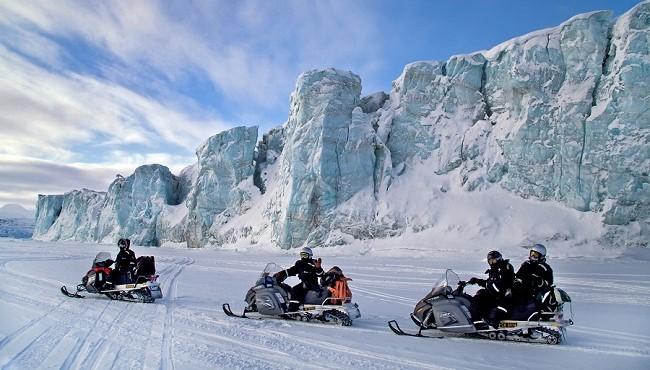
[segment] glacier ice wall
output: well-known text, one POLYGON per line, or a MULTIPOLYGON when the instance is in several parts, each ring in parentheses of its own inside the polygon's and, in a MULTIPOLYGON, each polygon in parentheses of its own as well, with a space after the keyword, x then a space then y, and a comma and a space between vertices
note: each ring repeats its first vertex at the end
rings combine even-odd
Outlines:
POLYGON ((74 190, 63 195, 63 200, 60 214, 42 238, 49 240, 94 240, 100 214, 106 197, 106 193, 84 189, 82 190, 74 190))
POLYGON ((62 210, 63 201, 64 195, 41 195, 39 194, 36 206, 35 225, 33 235, 33 239, 42 239, 59 216, 62 210))
POLYGON ((267 240, 283 248, 312 245, 345 243, 349 238, 384 237, 432 227, 443 210, 424 214, 416 204, 400 204, 390 186, 425 192, 434 199, 444 199, 449 187, 461 187, 466 191, 483 191, 497 186, 525 198, 557 201, 580 211, 602 214, 605 227, 604 244, 646 244, 650 236, 650 118, 648 77, 650 73, 650 1, 642 2, 616 20, 607 10, 578 15, 560 25, 509 40, 487 51, 452 57, 446 61, 424 61, 407 64, 388 94, 381 92, 361 98, 361 79, 352 73, 329 68, 302 73, 291 97, 290 115, 284 125, 258 137, 257 127, 238 127, 213 136, 197 149, 197 162, 176 177, 162 166, 143 166, 131 176, 114 181, 101 203, 99 193, 84 192, 39 197, 34 238, 109 241, 126 235, 140 244, 156 245, 163 241, 187 242, 188 246, 220 245, 246 238, 267 240), (406 184, 419 176, 412 171, 427 171, 420 177, 445 176, 439 188, 406 184), (94 230, 92 220, 99 208, 99 216, 94 230))
POLYGON ((558 27, 516 40, 489 52, 495 56, 486 65, 485 88, 488 103, 492 113, 489 118, 495 125, 494 140, 503 153, 502 161, 491 165, 502 167, 501 172, 507 172, 500 186, 524 196, 559 200, 576 209, 585 210, 589 209, 589 195, 580 188, 580 171, 584 145, 584 130, 585 120, 591 110, 594 90, 602 72, 602 65, 608 42, 608 34, 611 12, 596 12, 575 17, 558 27))
POLYGON ((632 225, 622 230, 617 227, 611 228, 613 239, 633 239, 650 240, 650 2, 644 2, 617 19, 610 35, 611 42, 602 66, 603 73, 594 96, 591 112, 585 123, 585 144, 579 185, 584 193, 589 195, 591 210, 597 211, 604 210, 604 223, 611 225, 632 225))
POLYGON ((179 202, 178 196, 180 185, 178 178, 172 174, 167 167, 155 164, 138 167, 133 174, 127 177, 117 177, 109 187, 97 227, 96 240, 105 242, 114 241, 122 237, 129 237, 133 243, 140 245, 160 245, 160 240, 156 234, 157 219, 165 204, 175 204, 179 202))
POLYGON ((280 174, 281 184, 277 186, 272 203, 267 214, 272 220, 274 241, 284 249, 301 245, 305 242, 320 243, 327 237, 334 209, 362 188, 371 184, 374 167, 373 129, 359 105, 361 88, 360 78, 352 73, 333 69, 309 71, 300 76, 291 99, 290 117, 284 127, 285 137, 280 174))
POLYGON ((243 181, 248 179, 252 185, 254 170, 255 147, 257 139, 257 126, 247 127, 242 126, 231 129, 210 137, 203 145, 198 148, 196 154, 198 159, 197 172, 197 180, 188 196, 187 202, 188 214, 186 236, 188 247, 201 247, 209 240, 211 236, 209 231, 215 223, 226 223, 229 217, 240 213, 245 209, 245 205, 251 194, 247 189, 237 186, 243 181))

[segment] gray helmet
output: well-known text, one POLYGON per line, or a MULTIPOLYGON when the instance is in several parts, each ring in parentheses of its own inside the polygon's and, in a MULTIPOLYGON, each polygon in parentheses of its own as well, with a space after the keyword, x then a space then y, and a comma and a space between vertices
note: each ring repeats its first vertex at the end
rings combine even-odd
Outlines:
POLYGON ((535 244, 530 248, 529 255, 529 260, 537 262, 540 261, 545 261, 546 257, 546 248, 544 245, 540 244, 535 244))
POLYGON ((305 247, 301 249, 300 253, 300 257, 304 259, 305 258, 312 258, 313 254, 312 249, 308 247, 305 247))

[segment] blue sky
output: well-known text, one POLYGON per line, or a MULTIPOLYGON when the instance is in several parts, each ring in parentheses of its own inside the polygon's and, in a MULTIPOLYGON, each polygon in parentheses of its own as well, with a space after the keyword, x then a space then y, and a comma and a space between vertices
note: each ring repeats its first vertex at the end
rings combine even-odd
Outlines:
POLYGON ((618 16, 639 2, 622 0, 602 1, 326 1, 56 1, 0 1, 0 178, 0 204, 19 203, 32 208, 38 193, 62 193, 78 187, 105 191, 117 172, 126 175, 141 164, 162 163, 176 172, 195 161, 194 150, 206 138, 225 129, 240 125, 259 125, 261 133, 282 124, 287 118, 290 94, 300 73, 308 69, 334 67, 352 71, 361 76, 364 95, 380 90, 388 91, 405 64, 419 60, 447 60, 450 56, 487 49, 516 36, 554 26, 579 13, 606 9, 618 16))

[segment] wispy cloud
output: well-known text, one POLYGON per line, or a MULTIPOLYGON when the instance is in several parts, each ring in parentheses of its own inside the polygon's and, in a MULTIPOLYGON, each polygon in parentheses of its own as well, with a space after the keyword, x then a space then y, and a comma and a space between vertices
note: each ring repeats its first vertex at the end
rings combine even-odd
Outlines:
POLYGON ((332 66, 354 70, 362 74, 375 68, 379 60, 379 27, 364 3, 281 1, 160 1, 62 1, 0 2, 0 120, 0 157, 12 158, 14 165, 2 169, 0 184, 5 195, 16 179, 8 174, 9 168, 23 175, 13 194, 30 189, 33 193, 60 192, 85 186, 101 190, 114 175, 116 163, 131 169, 140 164, 156 162, 176 168, 185 160, 191 160, 196 147, 209 136, 235 125, 254 124, 269 127, 267 114, 271 113, 276 124, 288 105, 288 98, 298 74, 307 69, 332 66), (37 180, 39 171, 50 177, 47 185, 37 180), (65 181, 57 174, 56 165, 64 166, 65 181), (100 185, 91 178, 102 178, 100 185), (15 161, 21 158, 24 169, 15 161), (35 182, 27 186, 28 177, 35 182))

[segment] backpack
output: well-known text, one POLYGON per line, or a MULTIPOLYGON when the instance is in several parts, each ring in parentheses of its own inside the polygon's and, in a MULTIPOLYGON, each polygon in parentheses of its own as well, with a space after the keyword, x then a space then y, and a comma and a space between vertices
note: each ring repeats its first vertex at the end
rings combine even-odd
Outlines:
POLYGON ((154 275, 156 271, 155 266, 155 261, 154 256, 141 256, 136 259, 136 264, 134 276, 147 276, 154 275))
POLYGON ((350 278, 342 277, 334 282, 334 286, 328 288, 331 294, 330 303, 334 305, 339 305, 343 303, 347 303, 351 302, 352 293, 347 283, 350 278))
POLYGON ((351 279, 344 276, 342 270, 338 267, 334 265, 324 276, 323 282, 327 287, 327 288, 330 293, 330 304, 338 305, 351 302, 352 294, 347 282, 351 279))

